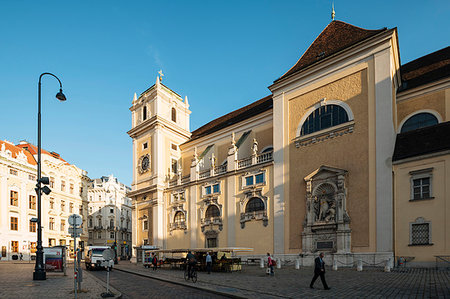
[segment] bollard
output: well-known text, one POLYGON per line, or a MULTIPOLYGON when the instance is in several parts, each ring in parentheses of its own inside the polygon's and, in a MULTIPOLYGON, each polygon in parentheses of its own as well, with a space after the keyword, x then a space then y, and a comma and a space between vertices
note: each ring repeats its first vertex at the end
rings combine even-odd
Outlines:
POLYGON ((357 271, 362 271, 363 269, 362 261, 363 260, 359 259, 357 265, 357 271))
POLYGON ((260 260, 260 268, 264 268, 264 260, 262 257, 260 260))
POLYGON ((333 261, 333 265, 332 269, 335 271, 339 270, 338 269, 337 261, 334 257, 333 261))
POLYGON ((300 261, 301 260, 297 259, 295 261, 295 269, 299 270, 298 269, 300 268, 300 261))
POLYGON ((392 262, 392 258, 389 258, 389 259, 385 261, 385 265, 384 272, 391 272, 392 262))
POLYGON ((277 258, 276 261, 277 264, 276 265, 277 269, 281 269, 281 262, 280 258, 277 258))

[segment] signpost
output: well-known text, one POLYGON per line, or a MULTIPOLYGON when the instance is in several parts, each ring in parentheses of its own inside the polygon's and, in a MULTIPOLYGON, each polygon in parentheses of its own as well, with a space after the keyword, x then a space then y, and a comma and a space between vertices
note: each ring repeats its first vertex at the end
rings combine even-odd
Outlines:
POLYGON ((111 268, 113 263, 112 261, 114 258, 115 254, 114 250, 110 249, 106 249, 102 252, 102 256, 105 261, 102 263, 105 263, 101 266, 106 266, 107 268, 107 289, 106 293, 102 293, 101 296, 104 297, 112 297, 115 295, 111 293, 110 294, 109 288, 110 272, 110 268, 111 268))
POLYGON ((72 214, 71 216, 70 214, 68 221, 70 225, 68 231, 74 239, 74 289, 75 299, 77 298, 77 283, 78 281, 78 286, 81 291, 81 283, 82 271, 81 267, 77 266, 77 261, 81 256, 78 255, 77 252, 76 238, 80 236, 82 232, 81 223, 82 225, 82 220, 81 216, 76 214, 72 214))

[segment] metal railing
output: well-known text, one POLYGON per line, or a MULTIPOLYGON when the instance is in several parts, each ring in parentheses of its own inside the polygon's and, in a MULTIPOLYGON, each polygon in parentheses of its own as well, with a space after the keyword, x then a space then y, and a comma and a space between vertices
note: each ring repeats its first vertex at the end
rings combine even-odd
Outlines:
POLYGON ((183 176, 181 180, 181 182, 182 184, 190 182, 190 175, 185 175, 187 176, 183 176))

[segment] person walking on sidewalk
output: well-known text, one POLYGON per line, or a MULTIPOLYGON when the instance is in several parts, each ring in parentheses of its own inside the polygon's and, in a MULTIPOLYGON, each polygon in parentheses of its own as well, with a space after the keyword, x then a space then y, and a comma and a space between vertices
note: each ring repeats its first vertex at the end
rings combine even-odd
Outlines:
POLYGON ((209 274, 210 274, 212 266, 212 258, 209 252, 207 252, 206 259, 206 266, 208 273, 209 274))
POLYGON ((268 266, 270 270, 270 275, 273 276, 274 276, 274 260, 271 258, 270 253, 267 253, 268 259, 268 266))
POLYGON ((320 276, 323 286, 325 290, 329 290, 330 289, 327 284, 325 278, 325 263, 323 260, 324 254, 322 251, 317 258, 315 260, 315 264, 314 275, 312 280, 310 284, 310 288, 314 289, 314 286, 313 286, 317 278, 320 276))
POLYGON ((155 253, 153 253, 152 263, 153 265, 153 269, 154 271, 157 270, 157 261, 158 263, 157 257, 155 253))

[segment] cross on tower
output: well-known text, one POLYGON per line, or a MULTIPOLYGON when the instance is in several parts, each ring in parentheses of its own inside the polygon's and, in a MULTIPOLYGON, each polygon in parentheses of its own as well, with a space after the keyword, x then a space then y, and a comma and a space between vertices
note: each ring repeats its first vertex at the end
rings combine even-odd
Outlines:
POLYGON ((162 83, 162 78, 164 75, 162 71, 163 70, 159 70, 158 74, 160 75, 160 80, 162 83))

